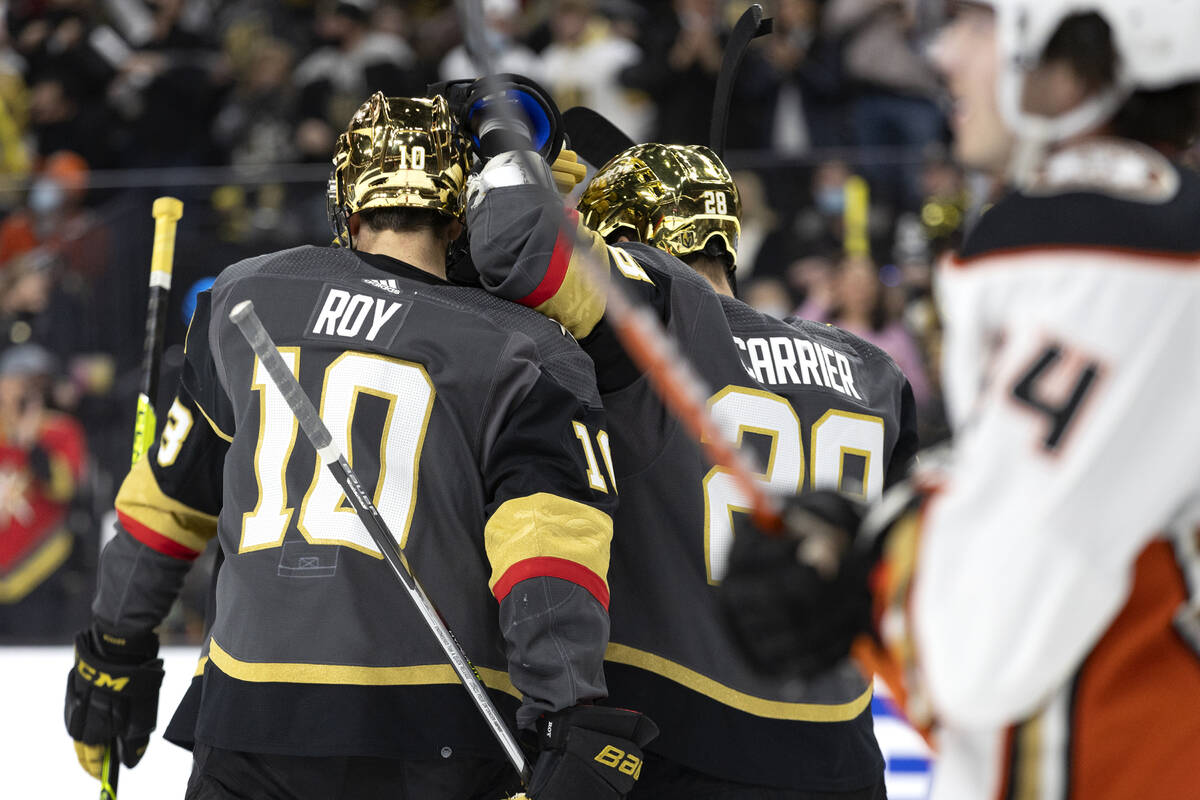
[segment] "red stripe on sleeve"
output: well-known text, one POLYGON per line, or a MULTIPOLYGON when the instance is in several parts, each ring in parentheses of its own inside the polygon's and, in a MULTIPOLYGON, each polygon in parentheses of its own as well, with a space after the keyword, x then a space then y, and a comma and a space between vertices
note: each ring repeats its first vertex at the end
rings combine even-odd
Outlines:
POLYGON ((499 602, 505 598, 516 584, 526 579, 537 577, 555 577, 574 583, 588 591, 607 611, 609 604, 609 593, 607 585, 603 579, 591 570, 575 562, 560 558, 547 556, 525 559, 511 566, 496 583, 493 588, 493 593, 499 602))
POLYGON ((118 510, 117 515, 122 525, 135 539, 159 553, 176 558, 190 561, 196 559, 200 553, 184 546, 158 533, 123 513, 118 510))
POLYGON ((536 307, 555 295, 564 281, 574 248, 575 231, 578 223, 579 215, 577 210, 571 209, 566 212, 563 225, 559 230, 554 248, 552 252, 546 274, 540 284, 528 295, 517 302, 531 308, 536 307))

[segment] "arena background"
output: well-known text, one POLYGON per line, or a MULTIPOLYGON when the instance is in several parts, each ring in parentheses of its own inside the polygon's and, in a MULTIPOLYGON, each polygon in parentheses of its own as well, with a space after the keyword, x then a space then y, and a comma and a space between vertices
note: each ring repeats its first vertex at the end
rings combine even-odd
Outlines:
MULTIPOLYGON (((419 95, 431 81, 472 75, 451 3, 428 0, 9 0, 0 4, 0 351, 35 342, 46 354, 44 373, 33 385, 38 403, 20 414, 61 414, 77 423, 88 454, 74 492, 59 508, 72 545, 49 575, 18 575, 22 554, 9 530, 26 515, 14 471, 0 468, 0 710, 23 724, 0 726, 6 793, 21 797, 66 797, 96 789, 78 767, 62 724, 62 683, 71 662, 69 641, 87 619, 101 537, 110 530, 115 489, 127 470, 145 312, 154 198, 167 193, 182 200, 160 404, 169 403, 194 294, 223 267, 246 256, 299 244, 329 242, 323 191, 334 137, 369 91, 419 95)), ((925 445, 945 436, 937 370, 939 330, 931 299, 931 264, 956 241, 985 198, 950 160, 938 83, 921 55, 939 21, 939 3, 908 0, 763 0, 776 32, 754 42, 735 85, 727 157, 745 203, 739 279, 742 297, 766 312, 832 321, 880 345, 893 355, 914 384, 925 445)), ((749 4, 716 0, 484 0, 489 37, 504 53, 499 68, 528 74, 544 82, 563 108, 588 104, 637 139, 701 144, 707 140, 717 66, 730 25, 749 4)), ((160 711, 166 718, 191 673, 201 629, 209 559, 203 558, 162 631, 169 671, 160 711)), ((877 723, 894 799, 924 797, 929 759, 921 743, 877 701, 877 723)), ((188 754, 156 739, 143 765, 122 776, 122 798, 178 795, 188 773, 188 754)))

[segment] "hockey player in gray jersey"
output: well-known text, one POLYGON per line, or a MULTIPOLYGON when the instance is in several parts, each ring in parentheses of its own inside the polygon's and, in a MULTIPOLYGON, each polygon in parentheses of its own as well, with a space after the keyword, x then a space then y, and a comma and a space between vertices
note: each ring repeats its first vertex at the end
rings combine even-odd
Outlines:
POLYGON ((623 351, 604 317, 605 299, 583 279, 580 247, 610 267, 610 276, 653 307, 713 391, 708 407, 727 434, 757 451, 767 470, 759 480, 779 493, 829 486, 875 498, 904 472, 916 448, 914 409, 908 382, 892 360, 874 346, 835 328, 797 320, 786 323, 761 315, 732 296, 740 211, 737 191, 726 168, 707 148, 646 144, 628 149, 599 170, 583 193, 578 213, 561 214, 550 195, 502 154, 482 169, 468 212, 475 264, 485 288, 556 318, 576 336, 595 363, 602 398, 612 424, 610 449, 622 503, 616 517, 610 579, 613 585, 612 634, 605 661, 612 702, 646 710, 662 726, 634 795, 648 797, 883 798, 883 762, 873 734, 869 684, 847 660, 802 686, 765 678, 741 655, 714 595, 732 542, 732 520, 750 505, 723 468, 710 466, 623 351))
POLYGON ((120 530, 104 552, 92 626, 76 638, 77 661, 68 681, 66 720, 84 767, 94 772, 102 746, 115 736, 127 766, 137 764, 154 726, 161 667, 154 628, 164 617, 192 560, 215 535, 227 557, 216 583, 215 620, 204 647, 189 798, 499 798, 516 778, 412 604, 395 583, 372 540, 228 316, 231 306, 250 298, 291 369, 359 473, 422 582, 511 725, 538 733, 539 753, 528 794, 534 798, 620 798, 634 779, 593 754, 615 748, 635 759, 654 726, 635 712, 591 707, 606 694, 601 662, 608 636, 608 563, 615 490, 609 473, 596 473, 593 452, 606 439, 591 363, 560 327, 534 312, 445 280, 447 246, 458 235, 469 154, 443 99, 407 99, 375 95, 359 109, 337 145, 331 209, 345 248, 303 247, 254 258, 227 268, 200 301, 190 329, 181 384, 158 443, 133 467, 116 498, 120 530))

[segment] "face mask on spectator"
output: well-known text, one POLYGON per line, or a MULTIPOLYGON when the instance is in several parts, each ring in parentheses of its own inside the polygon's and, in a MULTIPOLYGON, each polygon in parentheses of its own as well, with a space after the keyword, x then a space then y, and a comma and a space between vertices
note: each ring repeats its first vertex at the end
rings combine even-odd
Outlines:
POLYGON ((825 216, 837 216, 843 214, 845 207, 845 195, 842 187, 825 187, 818 190, 815 196, 815 203, 819 211, 825 216))
POLYGON ((504 32, 490 27, 484 28, 484 37, 489 48, 494 51, 507 45, 508 43, 508 37, 504 32))
POLYGON ((40 215, 55 212, 63 205, 64 193, 62 188, 57 182, 47 178, 37 178, 30 189, 28 204, 33 212, 40 215))

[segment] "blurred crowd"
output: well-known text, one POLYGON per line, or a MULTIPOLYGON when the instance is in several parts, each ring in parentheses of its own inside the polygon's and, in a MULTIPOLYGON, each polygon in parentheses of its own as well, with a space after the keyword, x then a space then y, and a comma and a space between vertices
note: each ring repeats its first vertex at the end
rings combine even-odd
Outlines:
MULTIPOLYGON (((100 532, 128 462, 144 315, 154 196, 168 193, 183 199, 163 386, 174 380, 190 305, 206 279, 239 258, 289 245, 328 242, 322 181, 336 135, 370 91, 422 95, 430 82, 474 76, 478 70, 462 44, 453 3, 430 0, 7 0, 0 29, 0 473, 0 641, 61 641, 85 621, 100 532)), ((745 300, 780 317, 795 313, 844 327, 890 351, 914 386, 927 443, 944 435, 937 379, 937 319, 931 303, 931 264, 956 242, 971 212, 967 179, 948 159, 938 85, 922 54, 938 22, 935 3, 910 0, 762 0, 775 32, 752 43, 736 83, 726 146, 745 204, 738 281, 745 300)), ((482 0, 484 23, 501 70, 528 74, 549 88, 562 108, 584 104, 602 113, 635 140, 706 144, 716 81, 728 32, 748 3, 723 0, 482 0)), ((183 634, 200 622, 182 611, 174 625, 183 634)))

